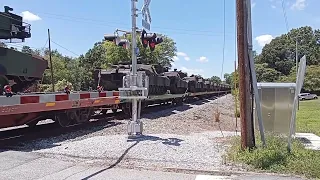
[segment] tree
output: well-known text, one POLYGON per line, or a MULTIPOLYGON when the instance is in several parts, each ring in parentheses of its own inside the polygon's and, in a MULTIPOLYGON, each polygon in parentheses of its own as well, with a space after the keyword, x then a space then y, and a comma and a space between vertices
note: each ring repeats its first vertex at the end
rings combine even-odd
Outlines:
MULTIPOLYGON (((160 63, 159 64, 163 66, 171 67, 171 62, 173 62, 173 58, 176 54, 177 49, 176 47, 176 43, 170 38, 166 36, 160 34, 156 35, 163 38, 163 42, 157 45, 155 49, 152 53, 149 48, 144 48, 142 45, 139 35, 137 35, 137 47, 139 48, 139 52, 138 59, 143 63, 156 64, 160 63)), ((103 42, 104 47, 105 47, 107 63, 111 63, 112 64, 117 63, 121 61, 127 61, 131 62, 131 48, 128 49, 124 49, 123 47, 116 46, 114 43, 110 42, 103 42)), ((125 38, 129 40, 130 43, 131 41, 131 35, 128 35, 125 37, 122 36, 121 38, 125 38)))
POLYGON ((220 78, 221 77, 215 76, 213 76, 210 78, 212 82, 220 84, 222 82, 220 78))
POLYGON ((21 50, 21 52, 35 55, 40 55, 41 50, 38 49, 34 50, 32 49, 28 46, 23 46, 21 50))
POLYGON ((260 64, 265 63, 267 64, 267 68, 273 69, 277 71, 282 75, 289 75, 291 70, 295 65, 295 55, 296 39, 298 42, 298 53, 299 51, 298 57, 300 58, 305 54, 307 58, 307 65, 315 65, 319 64, 320 56, 320 44, 319 46, 320 38, 320 31, 318 30, 313 31, 311 27, 306 26, 297 29, 293 29, 288 33, 280 36, 274 39, 268 44, 263 47, 262 52, 257 58, 256 62, 260 64))
POLYGON ((257 82, 272 82, 276 81, 279 77, 280 73, 274 69, 270 68, 268 68, 268 64, 267 63, 264 63, 260 64, 255 64, 256 74, 257 78, 257 82))
MULTIPOLYGON (((309 65, 311 66, 307 66, 306 70, 305 77, 303 85, 303 89, 307 91, 320 92, 320 81, 319 76, 320 70, 320 66, 316 65, 309 65)), ((295 68, 293 68, 289 76, 283 77, 281 77, 280 81, 285 82, 295 82, 296 80, 296 72, 295 68)))
POLYGON ((122 47, 116 46, 115 43, 111 42, 104 42, 103 46, 104 48, 105 53, 105 57, 104 66, 108 66, 109 62, 111 64, 116 64, 120 62, 129 62, 131 61, 130 56, 130 51, 122 47))
POLYGON ((231 85, 232 81, 232 77, 231 74, 227 73, 224 74, 225 83, 231 85))
POLYGON ((32 53, 32 49, 28 46, 23 46, 21 50, 21 52, 26 53, 32 54, 30 53, 32 53))

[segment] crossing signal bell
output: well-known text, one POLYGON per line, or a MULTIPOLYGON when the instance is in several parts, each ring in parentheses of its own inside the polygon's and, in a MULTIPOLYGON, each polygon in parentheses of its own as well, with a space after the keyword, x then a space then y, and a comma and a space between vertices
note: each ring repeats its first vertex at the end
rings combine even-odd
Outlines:
POLYGON ((130 48, 130 44, 128 40, 126 39, 120 39, 120 37, 115 35, 104 35, 104 40, 106 41, 113 42, 118 46, 120 46, 126 49, 129 49, 130 48))
POLYGON ((154 51, 155 48, 157 44, 159 44, 163 42, 163 39, 160 37, 157 38, 157 35, 155 33, 151 34, 147 34, 147 33, 144 29, 141 34, 141 41, 144 48, 147 48, 149 45, 150 50, 153 51, 154 51))

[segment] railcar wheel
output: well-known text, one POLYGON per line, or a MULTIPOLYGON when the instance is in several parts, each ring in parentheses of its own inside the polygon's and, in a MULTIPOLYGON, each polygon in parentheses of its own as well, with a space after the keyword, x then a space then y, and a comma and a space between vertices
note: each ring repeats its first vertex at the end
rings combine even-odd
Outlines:
POLYGON ((89 121, 91 116, 93 112, 91 108, 84 108, 86 109, 81 109, 69 110, 67 113, 68 118, 73 122, 80 124, 81 123, 87 122, 89 121))
POLYGON ((60 126, 62 127, 66 127, 70 125, 71 125, 72 119, 69 118, 67 114, 68 113, 60 113, 56 115, 55 116, 54 120, 59 123, 60 126))

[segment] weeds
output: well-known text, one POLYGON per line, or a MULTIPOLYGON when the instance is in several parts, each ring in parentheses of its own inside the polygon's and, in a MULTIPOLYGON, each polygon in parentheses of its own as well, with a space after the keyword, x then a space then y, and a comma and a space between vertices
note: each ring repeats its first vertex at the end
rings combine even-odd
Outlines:
POLYGON ((290 153, 288 153, 287 148, 287 139, 282 137, 267 135, 266 138, 267 147, 264 148, 259 146, 252 150, 242 150, 240 147, 240 138, 236 137, 233 141, 232 146, 227 153, 228 160, 244 163, 256 169, 282 173, 291 173, 299 175, 304 175, 309 178, 320 178, 320 152, 306 149, 304 147, 301 143, 296 140, 293 141, 293 151, 290 153))

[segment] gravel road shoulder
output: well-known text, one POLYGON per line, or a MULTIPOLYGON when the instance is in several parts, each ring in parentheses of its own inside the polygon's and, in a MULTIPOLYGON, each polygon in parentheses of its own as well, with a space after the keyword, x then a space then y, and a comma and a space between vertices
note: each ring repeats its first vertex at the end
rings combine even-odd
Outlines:
POLYGON ((59 158, 65 161, 72 161, 89 165, 93 165, 98 164, 111 167, 139 168, 156 170, 169 168, 174 169, 213 170, 239 170, 239 167, 229 166, 224 163, 223 155, 228 145, 227 138, 235 135, 236 123, 234 116, 234 104, 232 95, 227 95, 216 99, 204 100, 193 103, 167 109, 143 115, 142 120, 144 124, 144 132, 145 136, 140 139, 128 141, 126 133, 127 124, 128 120, 122 120, 114 121, 105 129, 106 124, 62 135, 48 139, 39 139, 35 141, 26 143, 23 148, 46 157, 59 158), (217 109, 220 113, 220 122, 215 122, 215 113, 217 109))

